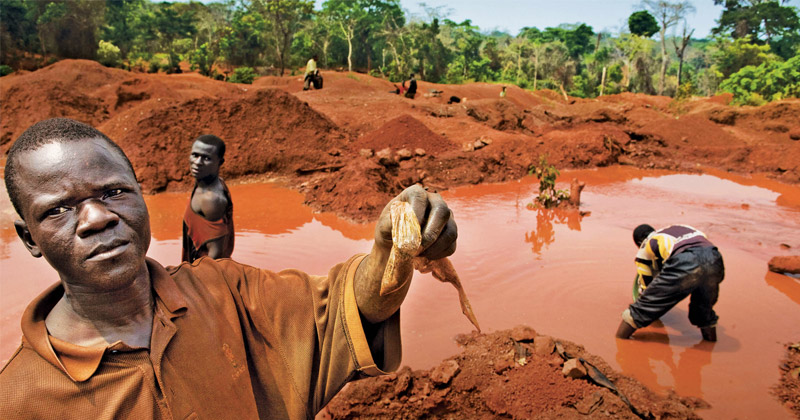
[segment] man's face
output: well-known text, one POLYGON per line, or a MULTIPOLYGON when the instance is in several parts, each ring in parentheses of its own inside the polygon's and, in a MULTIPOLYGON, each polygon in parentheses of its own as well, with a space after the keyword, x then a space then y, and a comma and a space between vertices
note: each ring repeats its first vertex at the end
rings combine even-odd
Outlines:
POLYGON ((198 180, 206 178, 211 176, 216 177, 219 173, 219 169, 222 162, 218 155, 217 147, 199 141, 195 141, 190 155, 190 170, 193 177, 198 180))
POLYGON ((18 233, 29 250, 35 257, 43 256, 59 274, 63 282, 70 286, 86 287, 92 290, 113 290, 123 287, 147 270, 144 260, 150 241, 149 215, 136 179, 122 155, 101 138, 88 141, 46 144, 35 150, 23 152, 18 156, 17 177, 20 194, 19 202, 23 220, 15 223, 18 233))

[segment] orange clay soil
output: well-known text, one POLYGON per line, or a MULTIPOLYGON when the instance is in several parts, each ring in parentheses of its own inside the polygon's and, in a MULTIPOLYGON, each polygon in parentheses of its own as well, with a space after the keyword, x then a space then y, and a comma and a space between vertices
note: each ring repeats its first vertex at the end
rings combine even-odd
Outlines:
POLYGON ((104 67, 93 61, 65 60, 37 71, 3 77, 0 86, 0 151, 6 152, 11 143, 26 127, 46 117, 65 116, 91 123, 119 143, 129 155, 146 192, 188 188, 191 181, 186 160, 193 138, 209 132, 224 138, 229 146, 222 172, 227 179, 256 174, 282 178, 305 194, 307 203, 318 210, 334 211, 353 220, 374 220, 386 200, 416 181, 434 188, 520 179, 543 153, 560 169, 626 164, 639 167, 697 171, 698 165, 742 173, 764 173, 785 183, 800 183, 800 99, 790 99, 756 107, 729 107, 729 97, 697 98, 681 102, 664 97, 625 93, 594 99, 569 98, 544 90, 533 93, 511 86, 505 99, 499 97, 499 84, 439 85, 419 81, 419 94, 414 101, 391 93, 391 82, 361 74, 325 72, 325 89, 302 91, 301 76, 261 77, 252 85, 238 85, 212 80, 193 73, 174 75, 133 73, 104 67), (447 105, 450 95, 462 98, 462 103, 447 105), (407 149, 412 156, 396 156, 399 149, 407 149), (387 147, 392 153, 376 154, 387 147), (444 91, 432 97, 431 90, 444 91))
MULTIPOLYGON (((252 86, 223 83, 193 73, 174 75, 133 73, 104 67, 93 61, 65 60, 34 72, 19 72, 0 79, 0 150, 4 153, 25 129, 41 119, 64 116, 90 123, 119 143, 129 156, 145 192, 188 189, 191 183, 187 161, 193 138, 209 132, 224 138, 228 148, 221 174, 229 180, 251 176, 280 178, 304 194, 307 205, 359 221, 373 220, 389 199, 416 181, 434 189, 522 178, 542 154, 559 168, 587 168, 617 164, 688 171, 709 167, 740 173, 763 173, 785 183, 800 183, 800 99, 778 101, 759 107, 732 107, 727 96, 674 101, 670 98, 626 93, 594 99, 565 98, 547 89, 531 93, 510 85, 506 98, 499 98, 499 84, 438 85, 420 81, 417 99, 411 100, 391 93, 392 82, 356 73, 324 72, 325 89, 302 91, 301 76, 261 77, 252 86), (447 105, 449 96, 458 96, 463 102, 447 105)), ((393 407, 400 402, 407 418, 461 409, 479 416, 532 417, 543 411, 581 417, 584 410, 623 417, 632 415, 613 395, 583 381, 564 379, 552 362, 535 360, 524 366, 493 374, 489 365, 508 350, 508 339, 499 334, 461 338, 466 350, 455 358, 462 372, 447 387, 425 386, 429 373, 404 371, 390 379, 375 379, 375 384, 391 390, 348 394, 393 407), (411 382, 402 392, 394 382, 406 375, 411 382)), ((631 402, 644 401, 646 410, 664 417, 691 417, 690 408, 673 396, 660 400, 640 385, 631 385, 631 402)), ((332 406, 333 415, 346 417, 349 409, 371 414, 370 405, 357 401, 332 406)), ((585 356, 619 385, 636 382, 611 371, 603 361, 585 356)), ((785 388, 784 401, 797 401, 797 388, 785 388)))
POLYGON ((352 419, 359 418, 382 419, 446 419, 457 418, 480 419, 629 419, 648 418, 700 419, 693 409, 707 407, 704 401, 694 398, 681 398, 672 393, 660 397, 635 380, 616 373, 601 359, 587 353, 577 344, 538 334, 529 327, 521 326, 513 329, 484 334, 473 333, 455 338, 463 351, 429 370, 412 372, 407 366, 388 376, 364 379, 350 384, 331 401, 318 419, 352 419), (582 360, 593 366, 616 386, 616 392, 592 382, 588 377, 567 377, 564 373, 565 362, 554 346, 556 341, 568 357, 582 360))
POLYGON ((773 393, 783 404, 786 408, 800 418, 800 341, 786 345, 786 355, 779 367, 781 374, 780 382, 773 389, 773 393))

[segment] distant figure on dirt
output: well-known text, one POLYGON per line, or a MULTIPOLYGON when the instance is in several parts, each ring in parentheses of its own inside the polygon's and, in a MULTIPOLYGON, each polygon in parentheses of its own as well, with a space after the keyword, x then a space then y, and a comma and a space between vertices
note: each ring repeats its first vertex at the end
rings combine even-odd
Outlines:
POLYGON ((312 58, 308 60, 306 68, 304 75, 304 81, 303 90, 309 90, 312 86, 316 89, 322 89, 322 77, 319 72, 317 65, 318 56, 315 54, 312 58))
POLYGON ((223 179, 219 177, 219 170, 224 161, 225 143, 215 135, 202 135, 195 140, 190 155, 190 171, 196 181, 183 218, 183 238, 182 261, 192 262, 204 255, 215 259, 231 257, 234 247, 233 205, 230 193, 223 179))
POLYGON ((502 89, 499 96, 501 97, 499 98, 505 98, 506 96, 507 90, 506 86, 502 86, 502 89))
POLYGON ((417 82, 414 73, 411 73, 408 82, 408 86, 406 87, 406 81, 403 82, 403 88, 406 88, 404 96, 407 98, 414 99, 417 89, 417 82))
POLYGON ((450 96, 447 103, 449 104, 460 103, 462 99, 457 96, 450 96))
POLYGON ((622 314, 622 320, 616 334, 617 338, 628 338, 639 328, 646 327, 665 314, 679 302, 690 295, 689 319, 692 324, 700 328, 703 339, 709 341, 716 341, 716 328, 718 317, 713 309, 718 299, 719 285, 724 279, 723 259, 718 250, 701 231, 686 225, 675 225, 656 231, 651 225, 643 224, 635 228, 633 235, 634 242, 639 249, 635 259, 637 270, 637 278, 634 287, 634 302, 622 314))
MULTIPOLYGON (((398 289, 380 296, 382 280, 393 245, 391 208, 397 201, 411 206, 421 229, 420 256, 434 260, 452 255, 456 248, 457 228, 452 213, 441 196, 416 185, 406 188, 386 206, 377 221, 369 254, 343 255, 344 261, 331 267, 324 275, 309 275, 295 268, 274 272, 223 259, 202 258, 170 268, 146 256, 151 241, 150 216, 132 165, 118 145, 95 128, 70 119, 58 118, 40 122, 27 129, 8 150, 4 176, 9 199, 20 218, 13 223, 23 244, 34 258, 43 257, 60 278, 27 306, 21 321, 23 337, 17 350, 0 371, 0 419, 136 419, 312 419, 347 382, 396 370, 401 362, 400 308, 411 285, 413 270, 395 272, 398 289)), ((199 155, 217 156, 218 146, 197 141, 199 155)))

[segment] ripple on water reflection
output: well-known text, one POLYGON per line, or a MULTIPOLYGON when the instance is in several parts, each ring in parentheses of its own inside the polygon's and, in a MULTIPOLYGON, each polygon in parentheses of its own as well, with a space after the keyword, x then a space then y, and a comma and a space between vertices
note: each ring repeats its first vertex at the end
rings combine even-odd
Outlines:
MULTIPOLYGON (((582 196, 584 216, 578 211, 527 209, 536 188, 531 179, 503 184, 466 187, 442 193, 454 211, 459 225, 459 248, 452 258, 482 326, 489 331, 527 323, 543 333, 582 343, 588 350, 658 391, 674 388, 680 394, 705 398, 713 407, 708 415, 715 418, 789 418, 788 414, 769 394, 769 387, 777 382, 782 343, 800 336, 800 287, 795 279, 766 272, 766 262, 771 256, 800 250, 800 188, 757 178, 742 178, 712 171, 710 175, 692 175, 618 167, 563 173, 561 182, 577 177, 587 184, 582 196), (644 221, 657 227, 680 222, 702 229, 721 250, 728 270, 716 309, 720 316, 719 343, 703 343, 697 330, 688 323, 685 301, 655 324, 638 332, 636 341, 622 341, 612 338, 621 312, 630 301, 630 285, 634 274, 631 229, 644 221), (779 248, 781 241, 791 246, 790 252, 779 248)), ((235 260, 272 270, 295 267, 318 275, 355 253, 369 251, 374 225, 353 224, 329 214, 317 214, 304 206, 301 194, 270 184, 232 185, 237 232, 235 260)), ((426 275, 417 275, 403 309, 404 362, 415 368, 429 368, 458 350, 452 336, 470 331, 470 324, 461 314, 455 289, 426 275)), ((19 342, 19 317, 27 302, 57 278, 42 259, 33 259, 23 248, 12 227, 13 211, 6 200, 0 203, 0 319, 0 359, 7 359, 19 342)), ((147 197, 154 240, 149 255, 166 264, 175 264, 179 256, 181 218, 188 195, 168 193, 147 197)))

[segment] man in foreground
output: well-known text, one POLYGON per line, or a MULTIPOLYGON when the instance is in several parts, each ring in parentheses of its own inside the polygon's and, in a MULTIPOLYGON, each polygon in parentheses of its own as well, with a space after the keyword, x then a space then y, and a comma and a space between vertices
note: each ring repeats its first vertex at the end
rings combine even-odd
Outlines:
MULTIPOLYGON (((390 216, 385 209, 377 222, 374 246, 369 255, 358 255, 330 269, 327 277, 309 275, 293 269, 274 273, 225 260, 207 258, 166 268, 145 256, 150 242, 149 214, 130 163, 118 146, 94 128, 68 119, 50 119, 28 128, 9 150, 5 172, 6 189, 21 219, 14 223, 19 236, 33 257, 44 257, 59 274, 60 280, 31 303, 22 317, 23 344, 0 373, 0 418, 117 419, 311 419, 347 381, 396 369, 400 361, 399 308, 409 288, 411 273, 404 277, 397 292, 379 296, 380 283, 392 245, 390 216)), ((422 227, 422 255, 435 260, 453 254, 458 232, 450 211, 440 196, 413 185, 394 199, 410 203, 422 227)))
POLYGON ((722 258, 716 247, 709 241, 703 233, 689 226, 675 225, 657 231, 649 225, 644 224, 637 227, 633 233, 633 239, 639 250, 636 256, 637 278, 641 292, 637 300, 624 311, 616 334, 617 338, 629 338, 636 329, 644 327, 661 317, 679 302, 690 295, 689 314, 690 322, 701 329, 703 340, 716 341, 716 326, 718 318, 713 308, 717 301, 719 292, 719 283, 724 279, 724 267, 722 258))
POLYGON ((196 181, 183 218, 182 261, 192 262, 202 256, 208 256, 215 259, 231 257, 234 245, 233 206, 230 193, 225 183, 219 176, 220 167, 224 161, 225 145, 223 141, 214 135, 202 135, 194 141, 190 156, 190 171, 196 181))

